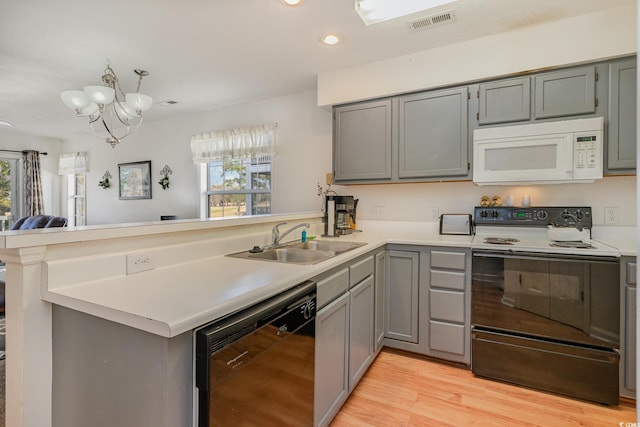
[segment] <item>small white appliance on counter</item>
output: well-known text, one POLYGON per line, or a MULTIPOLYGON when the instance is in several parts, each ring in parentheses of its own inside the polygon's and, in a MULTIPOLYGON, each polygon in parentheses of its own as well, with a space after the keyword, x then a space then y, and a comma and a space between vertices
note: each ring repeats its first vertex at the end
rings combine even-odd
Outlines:
POLYGON ((478 185, 550 184, 565 183, 587 183, 603 177, 603 138, 604 118, 592 118, 478 129, 474 130, 473 140, 474 152, 473 157, 474 161, 473 182, 478 185))

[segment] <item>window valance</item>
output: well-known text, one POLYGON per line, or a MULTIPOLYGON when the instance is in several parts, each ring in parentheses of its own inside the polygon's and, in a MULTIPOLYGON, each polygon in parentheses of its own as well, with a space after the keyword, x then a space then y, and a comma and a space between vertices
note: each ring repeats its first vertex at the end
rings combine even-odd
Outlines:
POLYGON ((266 124, 247 127, 238 128, 194 135, 191 137, 191 150, 194 163, 206 163, 211 161, 235 158, 255 157, 267 155, 272 155, 276 153, 276 134, 277 124, 266 124))
POLYGON ((89 171, 88 164, 88 156, 87 152, 77 152, 75 153, 61 154, 59 158, 59 163, 58 174, 63 175, 87 172, 89 171))

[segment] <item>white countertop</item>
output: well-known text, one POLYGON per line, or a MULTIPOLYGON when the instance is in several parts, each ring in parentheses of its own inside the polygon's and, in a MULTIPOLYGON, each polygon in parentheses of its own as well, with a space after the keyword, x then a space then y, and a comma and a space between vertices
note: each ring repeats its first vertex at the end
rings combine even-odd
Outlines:
MULTIPOLYGON (((156 267, 152 270, 128 275, 117 268, 122 262, 110 264, 111 260, 101 261, 98 268, 111 271, 110 277, 97 280, 88 279, 58 286, 43 286, 43 300, 169 338, 177 336, 232 312, 240 310, 362 255, 388 244, 443 246, 471 248, 472 236, 438 235, 438 223, 421 223, 381 221, 360 221, 357 226, 365 231, 339 237, 339 241, 359 241, 367 244, 351 251, 313 265, 301 265, 226 257, 222 254, 235 251, 227 248, 221 255, 207 256, 191 261, 182 254, 183 261, 156 267)), ((631 231, 607 229, 594 231, 594 238, 619 249, 622 255, 635 256, 637 251, 635 241, 629 238, 631 231)), ((54 278, 63 276, 78 261, 72 260, 45 261, 54 278)), ((173 255, 182 250, 180 246, 163 250, 173 255)))
MULTIPOLYGON (((128 275, 122 274, 105 279, 54 287, 43 287, 43 300, 70 308, 166 337, 174 337, 230 313, 247 307, 261 300, 272 296, 354 258, 390 243, 418 245, 470 247, 472 236, 442 236, 437 233, 437 228, 428 223, 382 225, 373 223, 362 226, 367 231, 339 237, 340 241, 367 242, 364 246, 314 265, 300 265, 233 258, 219 255, 157 268, 152 270, 128 275)), ((49 268, 54 269, 57 261, 52 261, 49 268)))

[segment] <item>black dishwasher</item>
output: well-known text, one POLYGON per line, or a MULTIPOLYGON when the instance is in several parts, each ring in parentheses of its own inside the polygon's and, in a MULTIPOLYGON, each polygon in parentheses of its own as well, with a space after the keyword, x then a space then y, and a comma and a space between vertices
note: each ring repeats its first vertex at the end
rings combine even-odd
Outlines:
POLYGON ((215 321, 195 330, 195 340, 196 386, 198 390, 198 427, 229 426, 313 426, 315 344, 316 282, 308 281, 294 288, 239 312, 215 321))

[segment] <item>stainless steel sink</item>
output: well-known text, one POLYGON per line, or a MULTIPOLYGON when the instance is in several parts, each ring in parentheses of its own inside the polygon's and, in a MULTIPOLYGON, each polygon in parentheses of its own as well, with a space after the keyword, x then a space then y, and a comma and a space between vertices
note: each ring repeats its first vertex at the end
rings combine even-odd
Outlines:
POLYGON ((301 243, 290 244, 279 247, 267 249, 258 252, 254 250, 245 251, 229 254, 227 256, 239 258, 299 264, 314 264, 328 259, 340 254, 364 245, 367 243, 355 242, 317 241, 314 240, 301 243))
POLYGON ((367 244, 360 242, 351 242, 320 240, 311 240, 301 243, 297 244, 291 247, 306 249, 308 250, 321 251, 329 251, 334 252, 337 254, 341 253, 357 248, 367 244))

